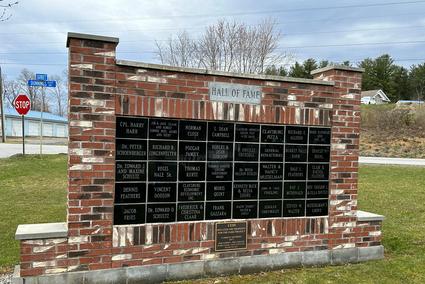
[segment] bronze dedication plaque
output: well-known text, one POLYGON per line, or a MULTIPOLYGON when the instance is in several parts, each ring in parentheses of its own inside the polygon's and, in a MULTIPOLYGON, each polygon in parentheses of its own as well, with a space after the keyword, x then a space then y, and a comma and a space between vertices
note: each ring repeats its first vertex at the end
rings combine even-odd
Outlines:
POLYGON ((231 222, 215 223, 215 251, 227 251, 232 250, 247 249, 247 222, 241 221, 243 222, 231 222))

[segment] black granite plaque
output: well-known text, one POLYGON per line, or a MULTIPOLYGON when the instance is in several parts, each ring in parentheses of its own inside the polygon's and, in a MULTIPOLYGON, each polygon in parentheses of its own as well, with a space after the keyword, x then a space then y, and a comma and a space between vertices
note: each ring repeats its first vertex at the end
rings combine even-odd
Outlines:
POLYGON ((285 146, 285 161, 288 162, 307 162, 307 146, 305 145, 293 145, 289 144, 285 146))
POLYGON ((297 126, 286 126, 286 143, 301 144, 307 144, 308 133, 308 129, 307 127, 297 126))
POLYGON ((242 201, 244 202, 238 201, 234 201, 233 204, 233 214, 232 218, 235 219, 245 219, 256 218, 258 217, 257 212, 257 201, 242 201))
POLYGON ((148 118, 125 117, 116 117, 116 138, 134 138, 145 139, 147 138, 148 122, 148 118))
POLYGON ((204 142, 186 142, 180 141, 179 144, 179 160, 190 161, 205 161, 206 159, 206 143, 204 142))
POLYGON ((114 208, 114 225, 140 224, 144 224, 145 222, 145 205, 143 204, 130 204, 128 205, 115 205, 114 208))
POLYGON ((231 202, 206 202, 205 213, 205 220, 231 219, 231 202))
POLYGON ((208 162, 207 165, 207 181, 232 181, 233 168, 233 164, 229 162, 208 162))
POLYGON ((124 162, 116 161, 115 170, 116 181, 146 181, 146 162, 124 162))
POLYGON ((257 180, 258 178, 258 163, 244 163, 238 162, 240 163, 234 163, 234 180, 257 180))
POLYGON ((205 179, 205 169, 206 163, 204 162, 179 162, 179 181, 204 181, 205 179))
POLYGON ((309 216, 323 216, 328 215, 328 199, 321 199, 317 200, 307 200, 306 203, 306 215, 309 216))
POLYGON ((259 145, 257 144, 237 143, 235 143, 235 156, 234 160, 237 161, 258 161, 259 149, 259 145))
POLYGON ((266 143, 283 143, 284 141, 284 126, 283 126, 262 125, 261 126, 261 142, 266 143))
POLYGON ((179 203, 177 206, 177 221, 193 221, 204 220, 204 203, 202 202, 195 202, 191 203, 179 203))
POLYGON ((151 181, 177 181, 177 162, 149 162, 148 169, 148 180, 151 181))
POLYGON ((146 222, 149 223, 158 223, 175 222, 176 220, 176 204, 161 204, 157 203, 159 204, 148 204, 147 207, 146 222))
POLYGON ((115 186, 115 195, 114 202, 117 203, 145 203, 146 199, 146 183, 142 182, 144 183, 116 183, 115 186))
POLYGON ((207 185, 207 190, 206 199, 209 200, 231 200, 232 196, 232 182, 208 182, 207 185))
POLYGON ((175 202, 176 200, 176 183, 149 183, 148 186, 148 202, 175 202))
POLYGON ((232 161, 233 157, 233 143, 224 143, 208 142, 207 147, 207 156, 209 161, 232 161))
POLYGON ((329 176, 329 164, 309 164, 308 167, 308 179, 311 180, 328 180, 329 176))
POLYGON ((226 141, 233 142, 234 140, 234 124, 232 123, 216 122, 208 122, 208 140, 211 141, 226 141))
POLYGON ((324 128, 310 127, 309 132, 309 144, 330 144, 331 133, 331 129, 329 128, 324 128))
POLYGON ((148 148, 149 148, 148 154, 149 160, 177 160, 177 141, 167 141, 149 140, 149 144, 148 148))
POLYGON ((205 183, 203 182, 183 182, 178 184, 178 201, 202 201, 204 200, 205 192, 205 183))
POLYGON ((146 160, 147 158, 147 141, 145 140, 138 140, 120 139, 116 139, 116 160, 146 160))
POLYGON ((308 158, 309 162, 329 162, 330 160, 330 146, 316 146, 310 145, 309 148, 308 158))
POLYGON ((260 182, 259 194, 259 198, 262 199, 281 199, 282 197, 282 182, 260 182))
POLYGON ((247 222, 228 222, 224 223, 215 223, 215 252, 243 249, 247 249, 247 222))
POLYGON ((164 119, 158 119, 150 118, 149 121, 149 139, 160 139, 177 140, 178 136, 178 120, 164 119))
POLYGON ((327 182, 307 182, 307 198, 328 198, 329 194, 329 182, 325 181, 327 182))
POLYGON ((284 199, 305 199, 306 195, 306 183, 304 182, 285 182, 284 185, 284 199))
POLYGON ((283 217, 300 217, 305 216, 305 200, 284 200, 283 203, 283 217))
POLYGON ((261 144, 260 149, 260 160, 263 161, 268 161, 283 162, 284 153, 283 150, 283 144, 279 145, 275 144, 261 144))
POLYGON ((264 162, 260 163, 260 179, 261 181, 266 180, 282 180, 283 178, 283 163, 262 163, 264 162))
POLYGON ((182 140, 187 140, 204 141, 206 140, 207 126, 207 122, 203 121, 195 121, 181 120, 180 122, 179 135, 179 139, 182 140))
POLYGON ((273 200, 271 201, 260 201, 259 204, 259 218, 264 218, 281 217, 282 215, 282 201, 278 200, 273 200))
POLYGON ((235 137, 235 141, 238 142, 259 142, 260 130, 260 125, 250 124, 236 124, 235 137))
POLYGON ((258 199, 258 182, 234 182, 233 187, 233 200, 241 200, 258 199))
POLYGON ((286 180, 306 180, 306 168, 307 168, 306 164, 305 164, 285 163, 284 178, 286 180))

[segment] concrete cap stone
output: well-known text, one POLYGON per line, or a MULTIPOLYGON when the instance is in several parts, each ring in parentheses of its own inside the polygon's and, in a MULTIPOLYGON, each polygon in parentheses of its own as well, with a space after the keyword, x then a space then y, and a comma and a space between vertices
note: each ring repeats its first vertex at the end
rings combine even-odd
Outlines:
POLYGON ((385 216, 373 213, 360 210, 357 210, 357 217, 358 221, 383 221, 385 218, 385 216))
POLYGON ((332 81, 327 81, 310 79, 289 77, 271 75, 255 74, 248 74, 231 72, 227 72, 214 70, 194 68, 182 67, 165 65, 159 64, 155 64, 140 62, 125 60, 117 60, 116 65, 127 66, 158 70, 180 72, 190 73, 195 74, 210 75, 232 77, 251 79, 272 81, 289 82, 311 84, 332 86, 336 84, 332 81))
POLYGON ((340 65, 337 65, 333 66, 327 66, 322 68, 316 69, 310 72, 312 75, 325 72, 331 70, 341 70, 345 71, 358 72, 362 73, 366 71, 365 70, 364 68, 360 68, 348 66, 340 65))
POLYGON ((72 32, 68 32, 67 37, 66 47, 69 47, 69 41, 71 38, 80 39, 84 39, 98 41, 114 43, 119 43, 119 38, 113 37, 104 36, 89 34, 78 33, 72 32))
POLYGON ((26 240, 39 239, 58 238, 67 237, 68 231, 67 225, 64 221, 60 223, 53 223, 31 224, 27 224, 19 225, 16 231, 15 236, 15 240, 26 240))

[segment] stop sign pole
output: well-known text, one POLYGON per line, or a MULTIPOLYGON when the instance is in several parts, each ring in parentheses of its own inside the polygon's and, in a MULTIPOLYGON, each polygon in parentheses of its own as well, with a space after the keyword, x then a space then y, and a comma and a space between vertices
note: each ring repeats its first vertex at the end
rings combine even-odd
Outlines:
POLYGON ((16 111, 21 115, 22 119, 22 133, 23 151, 23 155, 25 155, 25 123, 24 118, 31 108, 31 102, 27 95, 23 94, 19 94, 13 101, 13 105, 16 111))

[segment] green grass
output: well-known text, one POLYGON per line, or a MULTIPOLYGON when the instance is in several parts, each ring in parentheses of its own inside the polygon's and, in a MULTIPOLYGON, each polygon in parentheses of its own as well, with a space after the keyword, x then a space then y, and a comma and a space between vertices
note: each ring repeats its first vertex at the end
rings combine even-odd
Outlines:
MULTIPOLYGON (((385 260, 339 266, 291 269, 249 275, 225 277, 182 282, 181 283, 366 283, 425 283, 425 168, 417 167, 371 166, 361 166, 360 173, 359 208, 386 216, 383 229, 386 256, 385 260)), ((61 221, 65 221, 66 183, 66 155, 45 156, 42 160, 36 156, 19 157, 8 159, 0 159, 0 267, 10 267, 18 262, 18 242, 13 239, 17 224, 61 221)))
POLYGON ((66 220, 66 173, 67 155, 45 155, 41 158, 37 155, 28 155, 25 157, 19 156, 6 159, 0 159, 0 270, 17 263, 19 254, 19 242, 14 240, 14 235, 18 224, 53 222, 60 222, 66 220))

